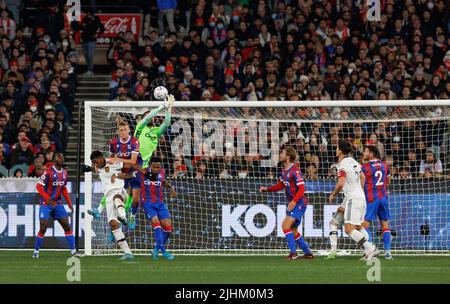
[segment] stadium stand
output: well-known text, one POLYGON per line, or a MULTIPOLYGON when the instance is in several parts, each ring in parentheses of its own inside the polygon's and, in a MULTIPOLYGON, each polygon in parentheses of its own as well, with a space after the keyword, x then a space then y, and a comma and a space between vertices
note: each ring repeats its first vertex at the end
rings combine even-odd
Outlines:
MULTIPOLYGON (((206 102, 218 100, 301 100, 448 99, 450 95, 450 9, 444 0, 409 0, 405 1, 383 0, 381 22, 368 22, 365 18, 366 9, 361 1, 339 0, 259 1, 237 0, 215 1, 192 0, 168 1, 118 1, 113 8, 105 1, 81 1, 83 7, 88 7, 97 12, 141 12, 145 15, 143 34, 138 40, 131 32, 120 33, 107 50, 105 59, 111 68, 108 94, 110 100, 152 100, 152 89, 158 85, 165 85, 177 100, 202 100, 206 102)), ((37 175, 54 151, 64 152, 71 143, 69 137, 77 91, 77 60, 75 32, 64 16, 64 1, 1 1, 0 51, 2 88, 0 92, 0 164, 10 170, 16 164, 28 164, 31 171, 21 173, 37 175)), ((447 126, 444 120, 437 125, 424 124, 416 127, 423 139, 415 149, 400 159, 393 159, 393 151, 411 144, 395 135, 392 125, 362 126, 349 133, 344 130, 304 128, 288 125, 290 144, 295 145, 305 165, 302 170, 311 178, 328 176, 333 157, 332 149, 334 132, 341 138, 351 138, 358 151, 367 143, 379 144, 386 153, 386 159, 396 165, 396 176, 421 176, 427 161, 438 162, 443 152, 443 131, 447 126), (426 154, 427 149, 432 149, 433 155, 426 154)), ((216 164, 206 157, 201 160, 177 159, 177 167, 170 174, 207 175, 216 164)), ((275 172, 254 172, 256 159, 220 159, 219 166, 232 168, 221 174, 257 176, 275 172)), ((323 108, 319 114, 306 110, 300 114, 306 118, 315 115, 336 118, 348 115, 345 110, 336 113, 323 108)), ((437 175, 445 174, 449 161, 441 161, 437 175)), ((97 75, 98 83, 104 82, 103 75, 97 75)), ((402 108, 390 113, 395 117, 402 108)))

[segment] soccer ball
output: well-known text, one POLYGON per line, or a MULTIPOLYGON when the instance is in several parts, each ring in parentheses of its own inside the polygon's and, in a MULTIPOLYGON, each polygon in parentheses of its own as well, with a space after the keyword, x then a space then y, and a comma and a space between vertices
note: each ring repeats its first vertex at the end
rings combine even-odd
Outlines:
POLYGON ((155 98, 158 100, 163 100, 167 97, 168 93, 168 90, 163 86, 159 86, 155 88, 154 93, 153 93, 155 98))

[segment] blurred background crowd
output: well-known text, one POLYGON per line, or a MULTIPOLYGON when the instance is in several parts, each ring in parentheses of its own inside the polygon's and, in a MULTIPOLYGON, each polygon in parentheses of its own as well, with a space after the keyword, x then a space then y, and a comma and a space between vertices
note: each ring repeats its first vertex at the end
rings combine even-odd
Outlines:
MULTIPOLYGON (((443 0, 381 0, 381 21, 367 21, 365 1, 351 0, 211 0, 118 0, 113 4, 99 0, 81 1, 82 6, 109 12, 142 12, 144 16, 143 35, 137 39, 130 30, 120 33, 106 51, 111 77, 109 88, 109 100, 153 100, 152 89, 163 84, 177 100, 228 101, 293 101, 318 100, 450 99, 450 6, 443 0)), ((0 100, 0 164, 9 169, 18 164, 28 164, 29 171, 17 173, 37 177, 50 161, 52 152, 64 150, 67 144, 67 133, 70 126, 78 73, 74 36, 77 29, 65 17, 65 1, 4 1, 0 2, 0 74, 2 81, 0 100)), ((282 125, 285 141, 296 147, 303 173, 310 179, 331 176, 334 162, 334 146, 339 138, 351 139, 358 157, 364 145, 373 143, 379 147, 385 160, 393 167, 392 175, 404 178, 445 176, 449 166, 448 121, 440 119, 448 114, 446 109, 432 109, 428 114, 435 119, 423 122, 389 122, 353 124, 321 124, 295 123, 282 125)), ((170 175, 238 177, 276 175, 276 169, 259 167, 260 156, 216 158, 211 152, 197 159, 168 154, 171 137, 169 133, 160 145, 160 153, 170 161, 170 175)), ((300 109, 295 114, 286 110, 283 115, 303 118, 343 119, 351 117, 353 109, 300 109)), ((413 110, 401 108, 390 108, 383 116, 394 120, 413 110)))

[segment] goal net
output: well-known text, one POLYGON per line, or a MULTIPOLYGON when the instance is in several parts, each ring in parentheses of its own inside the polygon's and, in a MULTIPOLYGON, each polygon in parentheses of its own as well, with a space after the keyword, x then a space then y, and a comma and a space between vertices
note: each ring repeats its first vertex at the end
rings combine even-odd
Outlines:
MULTIPOLYGON (((293 146, 299 155, 297 161, 306 182, 306 193, 309 203, 300 230, 313 251, 320 254, 329 250, 329 222, 342 199, 342 195, 333 203, 328 203, 328 198, 336 183, 336 144, 341 139, 350 140, 355 150, 353 157, 361 162, 364 145, 376 145, 390 168, 389 205, 391 215, 392 253, 423 254, 450 253, 450 139, 449 134, 450 102, 445 100, 400 100, 395 101, 348 101, 208 102, 175 102, 170 125, 160 140, 156 153, 162 158, 163 166, 177 193, 177 200, 166 200, 172 219, 174 229, 167 248, 179 254, 287 254, 287 248, 281 225, 286 213, 287 204, 284 192, 260 193, 258 188, 275 184, 280 173, 279 152, 283 145, 293 146)), ((85 158, 89 164, 89 154, 97 149, 108 155, 110 141, 117 136, 117 122, 126 121, 134 132, 137 116, 158 106, 160 102, 98 102, 85 102, 85 158)), ((116 244, 110 240, 106 213, 98 220, 86 214, 85 225, 85 254, 116 254, 120 252, 116 244)), ((153 230, 139 209, 135 231, 124 230, 131 248, 137 254, 148 254, 153 246, 153 230)), ((100 182, 96 174, 86 173, 85 178, 85 209, 97 207, 102 197, 100 182)), ((342 254, 360 252, 340 228, 338 247, 342 254)), ((383 250, 383 242, 379 223, 376 219, 371 226, 374 242, 383 250)), ((156 125, 163 121, 164 110, 155 121, 156 125)))

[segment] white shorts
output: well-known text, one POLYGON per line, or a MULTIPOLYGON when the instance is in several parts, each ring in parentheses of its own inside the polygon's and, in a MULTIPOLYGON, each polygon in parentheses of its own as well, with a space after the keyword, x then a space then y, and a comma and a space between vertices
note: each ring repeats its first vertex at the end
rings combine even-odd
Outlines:
POLYGON ((344 224, 361 225, 363 223, 366 210, 366 204, 365 199, 344 198, 344 200, 343 204, 345 209, 344 214, 344 224))
POLYGON ((118 214, 116 206, 114 204, 113 199, 115 195, 121 195, 125 204, 127 198, 127 194, 126 189, 122 188, 120 189, 111 189, 106 195, 106 211, 108 224, 111 220, 116 220, 114 221, 118 222, 118 214))

